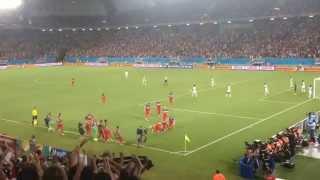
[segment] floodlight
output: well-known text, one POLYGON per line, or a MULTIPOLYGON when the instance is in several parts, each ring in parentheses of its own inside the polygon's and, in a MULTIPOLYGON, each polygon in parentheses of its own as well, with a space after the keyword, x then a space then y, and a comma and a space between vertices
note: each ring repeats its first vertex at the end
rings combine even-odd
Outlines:
POLYGON ((188 24, 187 22, 186 26, 190 26, 189 22, 188 24))
POLYGON ((312 18, 314 17, 314 15, 310 15, 307 17, 312 18))
POLYGON ((250 19, 249 22, 254 22, 254 19, 250 19))
POLYGON ((229 21, 226 22, 229 24, 233 23, 229 20, 229 21))
POLYGON ((22 0, 0 0, 0 10, 8 10, 15 9, 22 5, 22 0))
POLYGON ((171 23, 170 25, 169 23, 168 27, 172 27, 171 23))
POLYGON ((217 25, 219 23, 216 21, 214 21, 213 24, 217 25))
POLYGON ((287 20, 288 18, 287 17, 283 17, 283 20, 287 20))

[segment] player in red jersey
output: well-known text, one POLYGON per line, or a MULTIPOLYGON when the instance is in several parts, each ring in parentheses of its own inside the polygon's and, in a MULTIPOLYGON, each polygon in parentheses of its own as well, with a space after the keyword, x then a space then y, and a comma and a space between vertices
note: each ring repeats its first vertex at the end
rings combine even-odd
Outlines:
POLYGON ((90 114, 88 114, 85 118, 85 122, 86 120, 85 124, 86 134, 87 136, 91 136, 92 134, 93 119, 94 117, 90 114))
POLYGON ((107 102, 107 97, 103 94, 105 93, 102 93, 101 98, 101 100, 102 104, 106 104, 107 102))
POLYGON ((168 130, 169 126, 168 125, 168 121, 162 121, 161 125, 162 123, 162 132, 164 132, 168 130))
POLYGON ((159 122, 158 122, 152 126, 152 132, 157 134, 161 133, 163 128, 162 129, 162 124, 160 120, 159 122))
POLYGON ((115 139, 117 143, 122 145, 124 142, 125 144, 125 142, 120 132, 120 130, 119 126, 117 126, 114 133, 115 139))
POLYGON ((75 78, 72 78, 71 83, 72 87, 76 86, 75 85, 75 78))
POLYGON ((175 118, 171 117, 169 119, 168 128, 170 129, 174 128, 176 123, 175 118))
POLYGON ((62 118, 62 114, 60 112, 57 117, 57 123, 56 130, 60 135, 64 135, 64 126, 62 118))
POLYGON ((162 117, 161 118, 162 122, 167 122, 168 120, 169 115, 169 111, 167 109, 163 109, 162 113, 162 117))
POLYGON ((112 140, 112 134, 111 130, 107 127, 103 127, 102 132, 102 137, 105 142, 108 142, 112 140))
POLYGON ((145 105, 144 116, 145 114, 145 120, 148 121, 149 121, 149 119, 151 116, 151 107, 149 103, 145 105))
POLYGON ((156 102, 156 108, 158 116, 160 116, 161 112, 161 104, 158 100, 158 102, 156 102))
POLYGON ((173 92, 170 92, 168 96, 169 100, 169 104, 173 104, 174 102, 174 96, 173 92))

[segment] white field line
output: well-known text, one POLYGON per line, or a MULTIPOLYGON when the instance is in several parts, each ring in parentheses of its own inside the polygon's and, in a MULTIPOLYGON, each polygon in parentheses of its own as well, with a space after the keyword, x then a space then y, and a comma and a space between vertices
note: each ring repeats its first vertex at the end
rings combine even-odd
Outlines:
POLYGON ((209 112, 198 111, 194 110, 186 109, 175 108, 171 108, 172 110, 185 112, 196 113, 203 114, 214 115, 218 116, 229 117, 243 119, 261 120, 263 118, 253 117, 244 116, 234 115, 221 113, 209 112))
MULTIPOLYGON (((183 156, 183 154, 179 153, 181 151, 175 152, 171 151, 160 148, 148 146, 143 146, 143 148, 148 149, 155 151, 167 153, 176 155, 183 156)), ((8 119, 4 118, 2 118, 2 120, 8 122, 24 126, 26 126, 26 123, 18 121, 8 119)), ((79 135, 79 133, 72 131, 64 131, 65 134, 79 135)), ((39 126, 39 125, 35 128, 48 129, 44 126, 39 126)), ((134 144, 129 144, 129 146, 135 146, 135 147, 138 145, 134 144)))
MULTIPOLYGON (((182 151, 175 152, 167 150, 160 148, 149 146, 144 145, 142 146, 144 149, 148 149, 156 151, 163 152, 176 155, 179 155, 184 156, 180 154, 181 153, 178 153, 182 151)), ((131 146, 133 146, 137 147, 137 144, 131 144, 131 146)))
POLYGON ((287 92, 291 90, 292 89, 285 89, 287 90, 280 91, 276 93, 269 96, 265 96, 259 99, 259 101, 262 101, 269 98, 282 94, 287 92))
MULTIPOLYGON (((1 119, 4 121, 9 122, 25 126, 27 124, 19 121, 17 121, 4 118, 1 119)), ((67 130, 63 131, 68 134, 77 135, 79 135, 79 133, 71 131, 65 131, 67 130)), ((38 125, 36 128, 47 129, 49 129, 47 127, 38 125)))
MULTIPOLYGON (((220 87, 212 88, 212 87, 199 90, 198 92, 204 92, 214 90, 226 88, 227 87, 222 86, 220 87)), ((158 101, 163 101, 168 99, 166 98, 161 98, 159 99, 153 100, 146 102, 142 103, 144 104, 139 104, 141 107, 141 105, 145 105, 147 103, 154 103, 158 101)), ((232 85, 236 85, 243 84, 247 82, 256 80, 257 79, 253 79, 251 80, 246 80, 230 83, 232 85)), ((191 96, 191 89, 186 93, 185 93, 175 96, 175 100, 176 99, 180 97, 183 97, 189 95, 191 96)))
POLYGON ((264 99, 259 101, 272 103, 286 104, 296 104, 297 102, 281 101, 273 100, 266 100, 264 99))
POLYGON ((184 156, 187 156, 194 153, 199 151, 203 149, 226 139, 232 136, 240 133, 246 130, 264 122, 268 120, 272 119, 272 118, 289 111, 298 107, 311 101, 312 101, 312 99, 308 99, 308 100, 302 102, 290 107, 278 112, 271 115, 265 118, 260 120, 260 121, 255 122, 247 126, 232 132, 226 135, 208 143, 195 149, 190 151, 190 152, 184 154, 184 156))

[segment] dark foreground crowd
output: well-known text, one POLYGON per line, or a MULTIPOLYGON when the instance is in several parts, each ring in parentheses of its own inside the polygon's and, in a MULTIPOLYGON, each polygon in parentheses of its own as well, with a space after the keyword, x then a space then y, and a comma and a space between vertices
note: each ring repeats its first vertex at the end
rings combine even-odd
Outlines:
POLYGON ((56 155, 45 157, 41 151, 42 150, 37 149, 35 137, 32 137, 29 142, 30 146, 30 152, 19 155, 14 155, 14 149, 5 142, 0 144, 0 180, 9 180, 13 179, 22 180, 138 180, 145 171, 153 167, 152 161, 145 156, 126 156, 123 154, 115 155, 114 153, 106 152, 99 156, 89 156, 82 147, 87 141, 86 139, 81 142, 79 146, 75 147, 71 152, 64 156, 60 156, 56 155))

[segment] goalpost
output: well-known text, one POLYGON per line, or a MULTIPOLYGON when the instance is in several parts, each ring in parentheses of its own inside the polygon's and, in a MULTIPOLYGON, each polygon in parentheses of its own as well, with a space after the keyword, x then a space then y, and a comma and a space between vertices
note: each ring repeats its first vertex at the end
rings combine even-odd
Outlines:
POLYGON ((320 99, 320 77, 316 78, 315 77, 313 84, 313 98, 318 99, 320 99))

